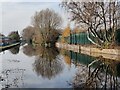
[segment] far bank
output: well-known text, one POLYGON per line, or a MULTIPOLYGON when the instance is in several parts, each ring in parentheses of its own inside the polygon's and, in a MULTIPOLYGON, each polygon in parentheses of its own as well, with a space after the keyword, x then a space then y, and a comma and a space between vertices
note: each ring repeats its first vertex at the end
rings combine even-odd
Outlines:
POLYGON ((116 60, 120 60, 120 49, 115 48, 117 49, 102 49, 102 50, 98 48, 89 46, 85 46, 70 44, 57 42, 56 45, 56 47, 63 49, 70 50, 76 52, 85 54, 96 57, 102 56, 104 58, 116 60))

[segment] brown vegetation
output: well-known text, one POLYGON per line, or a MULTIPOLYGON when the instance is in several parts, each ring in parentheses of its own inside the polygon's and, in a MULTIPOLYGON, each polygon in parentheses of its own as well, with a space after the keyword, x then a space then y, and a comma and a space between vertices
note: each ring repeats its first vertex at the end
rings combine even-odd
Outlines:
POLYGON ((37 35, 38 33, 40 34, 34 37, 34 40, 36 37, 36 40, 39 36, 39 35, 43 38, 41 38, 41 42, 46 43, 47 44, 56 42, 57 38, 58 40, 59 33, 59 29, 61 25, 62 20, 60 16, 55 12, 53 10, 48 9, 44 10, 43 10, 39 12, 36 12, 33 18, 32 19, 33 26, 36 28, 36 32, 38 32, 37 35))
POLYGON ((87 2, 76 2, 71 0, 69 1, 65 0, 62 2, 62 6, 65 7, 65 8, 69 13, 70 11, 71 21, 76 21, 74 22, 80 26, 88 28, 87 29, 87 38, 94 44, 100 47, 105 47, 105 48, 110 46, 110 45, 114 44, 115 38, 115 32, 118 28, 118 22, 120 19, 120 18, 119 14, 118 14, 120 5, 115 1, 111 2, 89 2, 91 1, 87 2))
POLYGON ((61 29, 59 29, 61 25, 62 20, 60 16, 55 12, 53 10, 47 9, 45 10, 41 10, 40 12, 36 12, 34 16, 32 18, 32 22, 33 26, 29 26, 23 30, 23 34, 22 35, 23 39, 29 42, 30 42, 35 45, 37 44, 38 45, 44 45, 51 46, 51 44, 54 44, 57 40, 60 33, 59 30, 61 29))
POLYGON ((64 30, 62 33, 61 42, 65 43, 65 38, 69 36, 70 36, 71 30, 70 31, 70 26, 68 25, 64 30))
POLYGON ((32 41, 32 38, 35 33, 35 28, 31 26, 26 27, 24 30, 23 28, 22 35, 23 40, 27 40, 25 41, 30 42, 32 41))

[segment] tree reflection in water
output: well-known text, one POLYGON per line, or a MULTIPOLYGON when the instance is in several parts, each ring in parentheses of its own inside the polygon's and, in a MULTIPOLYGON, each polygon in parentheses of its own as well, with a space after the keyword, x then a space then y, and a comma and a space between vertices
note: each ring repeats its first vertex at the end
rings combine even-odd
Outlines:
POLYGON ((19 52, 20 45, 18 45, 14 47, 8 50, 13 54, 18 54, 19 52))
POLYGON ((35 49, 31 44, 27 44, 29 45, 23 46, 23 53, 28 56, 34 56, 35 54, 35 49))
POLYGON ((43 78, 47 78, 50 79, 54 77, 62 71, 63 67, 61 62, 58 56, 57 57, 58 53, 58 50, 57 52, 55 48, 45 48, 41 51, 43 51, 39 57, 39 55, 37 56, 35 61, 33 65, 34 67, 34 69, 39 77, 40 74, 43 78))
POLYGON ((63 69, 63 65, 60 59, 59 60, 59 55, 58 55, 59 53, 57 49, 58 48, 53 47, 47 48, 40 46, 34 46, 36 47, 30 46, 25 46, 24 48, 23 46, 23 51, 26 55, 31 56, 35 56, 36 58, 35 62, 33 64, 34 70, 37 74, 38 76, 40 75, 44 78, 52 79, 53 78, 60 73, 63 69))
POLYGON ((95 63, 95 61, 94 61, 86 67, 82 68, 82 71, 80 67, 80 71, 79 69, 75 77, 73 83, 73 85, 76 89, 76 87, 81 88, 102 88, 104 89, 109 88, 120 89, 120 78, 118 77, 119 75, 117 74, 119 74, 117 70, 120 66, 120 62, 119 61, 115 61, 113 60, 107 59, 100 57, 98 57, 95 63), (97 63, 96 67, 94 68, 93 69, 93 64, 94 64, 97 63), (84 76, 84 80, 83 78, 84 76))

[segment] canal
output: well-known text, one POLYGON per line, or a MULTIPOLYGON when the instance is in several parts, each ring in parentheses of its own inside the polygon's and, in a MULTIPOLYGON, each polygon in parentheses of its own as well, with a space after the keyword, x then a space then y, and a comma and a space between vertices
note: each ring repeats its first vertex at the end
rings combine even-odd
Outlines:
POLYGON ((17 46, 15 47, 0 53, 2 57, 2 71, 1 80, 0 82, 2 86, 2 88, 71 88, 75 87, 86 88, 120 88, 120 60, 116 60, 106 59, 101 56, 95 58, 95 57, 90 56, 62 49, 58 49, 54 47, 53 48, 49 48, 39 47, 40 46, 35 47, 31 45, 25 44, 26 45, 17 46))

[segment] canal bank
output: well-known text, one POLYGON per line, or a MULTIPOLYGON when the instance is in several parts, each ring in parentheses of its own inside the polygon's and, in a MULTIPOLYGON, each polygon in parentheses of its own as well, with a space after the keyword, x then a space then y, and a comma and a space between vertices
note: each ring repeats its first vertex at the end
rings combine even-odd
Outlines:
POLYGON ((56 47, 64 49, 69 50, 80 53, 86 54, 91 56, 96 57, 102 56, 104 58, 116 60, 120 60, 120 50, 118 49, 102 49, 102 50, 98 48, 88 46, 84 46, 71 44, 57 42, 56 45, 56 47))
POLYGON ((20 42, 18 42, 8 45, 4 46, 0 46, 0 52, 4 51, 5 50, 9 49, 18 45, 20 45, 20 42))

